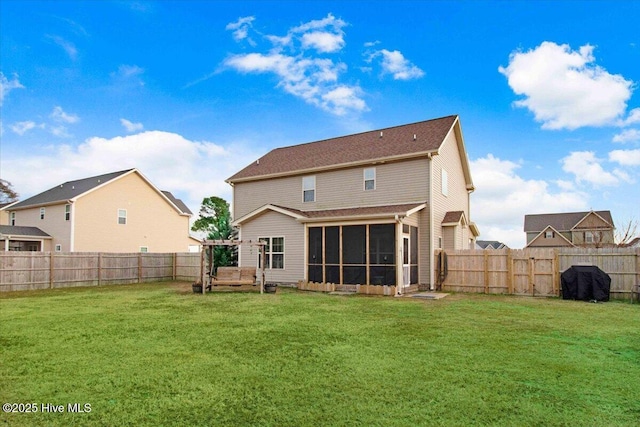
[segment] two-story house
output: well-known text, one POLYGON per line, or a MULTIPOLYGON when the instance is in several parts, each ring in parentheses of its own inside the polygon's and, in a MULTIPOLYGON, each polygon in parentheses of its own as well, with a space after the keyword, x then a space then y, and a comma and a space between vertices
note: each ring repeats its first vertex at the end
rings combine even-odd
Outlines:
MULTIPOLYGON (((434 289, 433 261, 435 249, 472 249, 480 232, 470 218, 470 194, 474 189, 460 123, 457 115, 277 149, 271 151, 226 180, 233 188, 233 214, 242 240, 266 240, 266 279, 273 282, 295 283, 299 280, 341 284, 377 284, 398 285, 398 289, 434 289)), ((239 247, 240 266, 255 266, 259 262, 256 250, 247 245, 239 247)))
POLYGON ((9 224, 0 230, 0 250, 29 250, 75 252, 187 252, 201 243, 189 234, 191 212, 180 199, 176 199, 170 192, 158 190, 137 168, 120 171, 63 183, 15 204, 8 206, 9 224))
POLYGON ((614 244, 614 225, 610 211, 570 212, 566 213, 540 214, 525 215, 524 222, 524 228, 527 238, 526 247, 568 247, 581 246, 600 247, 614 244))

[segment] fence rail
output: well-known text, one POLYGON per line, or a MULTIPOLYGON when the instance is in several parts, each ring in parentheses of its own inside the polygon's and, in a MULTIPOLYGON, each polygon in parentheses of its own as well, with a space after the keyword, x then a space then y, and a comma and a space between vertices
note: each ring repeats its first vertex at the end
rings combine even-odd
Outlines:
MULTIPOLYGON (((640 299, 640 248, 558 248, 544 249, 461 250, 453 251, 444 251, 447 255, 447 277, 440 285, 442 290, 458 292, 501 293, 519 295, 544 296, 561 296, 560 274, 573 265, 596 265, 611 277, 611 286, 610 295, 612 299, 640 299)), ((439 259, 441 251, 436 251, 436 267, 439 259)))
POLYGON ((200 275, 200 253, 94 253, 22 252, 0 252, 0 291, 32 290, 67 287, 138 283, 167 280, 196 281, 200 275))

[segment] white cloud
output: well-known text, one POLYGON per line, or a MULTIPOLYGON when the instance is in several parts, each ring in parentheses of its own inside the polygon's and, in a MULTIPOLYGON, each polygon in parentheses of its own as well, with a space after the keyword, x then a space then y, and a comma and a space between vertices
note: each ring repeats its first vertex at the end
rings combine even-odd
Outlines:
POLYGON ((137 76, 144 73, 144 69, 136 65, 129 65, 123 64, 119 66, 117 74, 118 75, 124 78, 127 78, 137 76))
POLYGON ((573 152, 568 156, 562 159, 562 169, 566 172, 573 174, 577 183, 587 182, 597 188, 605 186, 614 186, 619 184, 621 179, 626 180, 622 175, 605 171, 601 164, 602 160, 597 158, 594 152, 588 151, 583 151, 579 152, 573 152))
POLYGON ((636 123, 640 123, 640 108, 633 108, 629 113, 626 119, 623 120, 618 123, 619 126, 628 126, 636 123))
POLYGON ((52 134, 57 137, 63 138, 67 138, 71 136, 72 135, 68 133, 68 129, 64 126, 62 125, 59 125, 55 126, 50 126, 49 129, 51 133, 52 134))
POLYGON ((252 150, 242 143, 229 144, 225 146, 207 141, 191 141, 178 134, 160 131, 147 131, 137 134, 111 138, 91 137, 77 147, 65 145, 33 150, 38 154, 21 157, 3 159, 3 177, 10 180, 23 197, 29 197, 63 182, 134 167, 138 169, 160 189, 170 191, 177 197, 182 199, 197 216, 202 198, 217 195, 231 202, 231 187, 223 181, 263 154, 252 150), (216 165, 203 174, 201 165, 216 165), (23 170, 37 170, 39 174, 26 174, 23 170), (48 178, 43 182, 43 176, 48 178))
POLYGON ((8 80, 2 72, 0 72, 0 106, 2 106, 4 101, 5 96, 7 96, 12 90, 20 88, 24 88, 24 86, 19 82, 17 74, 14 74, 12 80, 8 80))
POLYGON ((50 116, 54 121, 61 123, 66 123, 71 124, 76 123, 80 120, 78 116, 74 114, 69 114, 63 111, 63 109, 59 106, 55 106, 50 116))
POLYGON ((507 77, 509 85, 516 94, 525 98, 515 102, 515 106, 529 109, 545 129, 574 129, 586 126, 600 126, 616 124, 625 113, 627 102, 631 96, 633 83, 622 76, 608 73, 604 68, 594 64, 593 46, 584 45, 577 51, 572 51, 569 45, 559 45, 552 42, 543 42, 540 46, 526 52, 519 51, 511 53, 508 67, 500 66, 498 70, 507 77))
POLYGON ((609 161, 616 162, 623 166, 640 166, 640 149, 635 149, 633 150, 614 150, 609 153, 609 161))
POLYGON ((77 57, 77 49, 73 43, 59 36, 55 35, 47 35, 47 37, 64 50, 70 58, 70 59, 75 61, 77 57))
POLYGON ((303 34, 301 38, 302 46, 304 49, 313 48, 322 53, 326 53, 339 51, 345 44, 343 36, 340 32, 339 34, 321 31, 317 31, 303 34))
POLYGON ((24 121, 20 122, 17 122, 10 126, 11 130, 15 133, 22 136, 23 135, 28 131, 36 127, 37 126, 35 122, 31 121, 24 121))
POLYGON ((561 183, 556 190, 552 190, 548 181, 525 179, 518 175, 517 171, 522 165, 511 161, 498 159, 489 153, 487 156, 470 162, 474 183, 477 189, 472 195, 472 216, 471 220, 477 223, 481 233, 480 240, 500 240, 512 248, 522 248, 526 243, 526 237, 523 228, 524 215, 529 214, 579 210, 588 208, 587 202, 588 196, 566 182, 561 183))
POLYGON ((392 75, 395 80, 407 80, 416 79, 424 76, 424 72, 405 58, 401 52, 396 50, 392 51, 382 49, 371 54, 368 60, 369 63, 374 58, 380 56, 382 57, 381 65, 384 73, 392 75))
POLYGON ((636 129, 626 129, 620 133, 615 135, 612 140, 614 142, 623 143, 640 141, 640 130, 636 129))
POLYGON ((250 16, 239 18, 236 22, 230 23, 226 26, 226 30, 229 30, 233 31, 233 38, 237 41, 248 40, 250 44, 255 45, 255 42, 248 37, 248 31, 251 27, 255 17, 250 16))
MULTIPOLYGON (((327 57, 315 57, 307 55, 309 51, 325 54, 337 53, 345 46, 343 28, 348 24, 330 14, 323 19, 310 21, 290 29, 285 36, 264 35, 264 39, 271 43, 271 49, 265 53, 259 52, 231 55, 222 64, 241 73, 270 73, 276 75, 278 82, 277 86, 286 92, 328 112, 335 115, 344 115, 366 111, 367 107, 360 87, 339 82, 340 77, 346 72, 347 66, 341 62, 337 62, 327 57)), ((247 31, 251 28, 252 19, 242 18, 238 21, 227 25, 227 30, 233 30, 236 38, 236 31, 243 29, 247 31)), ((191 86, 207 79, 210 75, 187 85, 191 86)), ((242 38, 249 37, 248 33, 241 33, 242 38)))
POLYGON ((130 133, 137 132, 143 130, 144 127, 142 123, 134 123, 130 121, 123 118, 121 118, 120 121, 124 128, 130 133))

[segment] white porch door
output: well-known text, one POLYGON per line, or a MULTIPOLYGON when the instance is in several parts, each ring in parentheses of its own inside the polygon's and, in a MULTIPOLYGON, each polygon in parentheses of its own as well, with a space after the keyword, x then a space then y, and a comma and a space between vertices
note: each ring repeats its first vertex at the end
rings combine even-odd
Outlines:
POLYGON ((409 242, 410 242, 409 236, 403 236, 403 286, 406 287, 410 286, 410 263, 409 265, 410 259, 410 246, 409 242))

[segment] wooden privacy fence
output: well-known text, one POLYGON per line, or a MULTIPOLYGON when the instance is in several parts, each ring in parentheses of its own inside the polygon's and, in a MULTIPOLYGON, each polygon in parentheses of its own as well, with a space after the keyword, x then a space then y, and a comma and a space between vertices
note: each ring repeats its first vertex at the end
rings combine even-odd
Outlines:
MULTIPOLYGON (((447 278, 439 284, 443 291, 464 292, 497 293, 538 296, 561 296, 560 274, 573 265, 596 265, 611 277, 611 288, 610 295, 612 299, 638 299, 640 291, 640 248, 547 248, 541 249, 462 250, 446 251, 447 278)), ((444 251, 437 250, 435 260, 436 269, 439 265, 440 253, 444 251)))
POLYGON ((67 287, 139 283, 167 280, 196 281, 200 275, 200 253, 91 253, 73 252, 69 253, 53 252, 0 252, 0 291, 32 290, 67 287))

